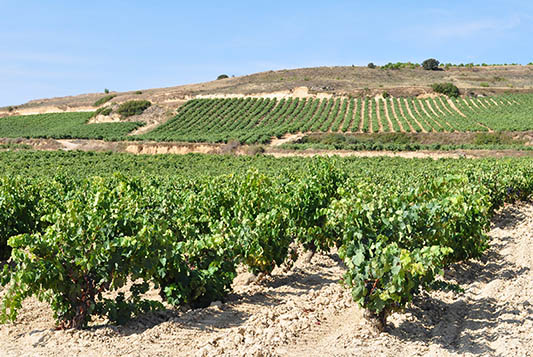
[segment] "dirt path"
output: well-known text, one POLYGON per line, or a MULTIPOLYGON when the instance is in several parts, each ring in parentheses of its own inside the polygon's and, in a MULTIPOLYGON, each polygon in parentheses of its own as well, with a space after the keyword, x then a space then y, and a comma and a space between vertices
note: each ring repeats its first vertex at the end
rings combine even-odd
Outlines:
MULTIPOLYGON (((347 120, 352 120, 350 119, 352 118, 348 119, 349 105, 349 99, 348 102, 347 102, 343 118, 339 124, 338 126, 338 130, 336 132, 342 133, 342 129, 347 120)), ((350 122, 347 123, 350 124, 350 122)))
MULTIPOLYGON (((400 113, 400 114, 404 119, 407 123, 412 133, 415 133, 416 131, 409 120, 407 118, 402 108, 401 103, 399 98, 396 98, 397 102, 400 113)), ((397 114, 393 103, 392 107, 393 111, 393 112, 396 116, 398 119, 398 115, 397 114)), ((394 99, 390 99, 393 101, 394 101, 394 99)))
POLYGON ((271 143, 270 141, 270 146, 275 147, 277 147, 287 143, 293 142, 305 136, 305 134, 301 133, 296 133, 294 134, 287 134, 285 135, 281 138, 275 138, 277 137, 272 138, 271 143))
MULTIPOLYGON (((374 103, 375 101, 375 106, 379 129, 379 131, 380 133, 385 132, 383 121, 386 119, 381 117, 380 104, 381 100, 377 98, 375 98, 374 103)), ((392 132, 393 131, 392 127, 392 123, 390 123, 390 129, 388 129, 392 132)))
POLYGON ((462 98, 462 99, 467 106, 471 108, 470 109, 474 110, 474 107, 478 109, 480 109, 480 108, 475 101, 468 98, 462 98))
MULTIPOLYGON (((419 127, 423 133, 427 133, 427 131, 416 118, 413 114, 408 104, 408 102, 407 98, 404 98, 405 105, 408 113, 409 115, 415 122, 419 127)), ((401 106, 400 107, 401 109, 401 106)), ((416 107, 415 108, 416 110, 416 107)))
MULTIPOLYGON (((390 130, 390 132, 395 132, 391 118, 389 114, 387 102, 387 99, 380 99, 381 103, 382 102, 384 109, 385 117, 387 120, 390 130)), ((399 122, 398 123, 398 124, 400 128, 400 132, 405 132, 405 131, 399 122)))
POLYGON ((446 111, 450 114, 454 115, 455 113, 447 106, 445 101, 443 100, 442 96, 439 96, 435 99, 440 101, 441 105, 444 109, 446 111))
POLYGON ((447 100, 451 108, 456 111, 459 115, 465 118, 468 117, 465 114, 460 111, 452 100, 448 98, 447 100))
POLYGON ((398 117, 396 112, 394 106, 393 98, 390 98, 389 101, 391 108, 392 114, 390 114, 388 109, 388 105, 389 104, 385 105, 385 110, 386 114, 389 119, 389 121, 392 116, 394 119, 398 124, 402 133, 405 133, 406 131, 398 117))
POLYGON ((476 103, 485 109, 489 109, 487 105, 486 105, 482 99, 475 98, 477 99, 474 100, 478 102, 476 103))
MULTIPOLYGON (((254 151, 247 145, 235 146, 231 144, 160 142, 142 142, 130 141, 114 142, 99 140, 72 139, 68 140, 40 139, 0 139, 0 144, 14 144, 31 146, 34 150, 49 151, 61 150, 68 151, 77 150, 89 152, 113 152, 149 155, 170 154, 177 154, 181 155, 190 153, 209 154, 224 154, 247 155, 254 151)), ((339 150, 317 150, 313 149, 299 150, 285 150, 278 147, 283 144, 294 141, 306 135, 306 133, 288 134, 281 139, 277 139, 268 146, 264 147, 264 154, 276 157, 287 157, 298 156, 302 157, 321 156, 329 156, 378 157, 383 156, 413 158, 470 158, 493 157, 497 158, 506 157, 533 157, 533 151, 525 150, 490 150, 486 149, 466 150, 435 151, 427 150, 395 152, 391 151, 361 151, 339 150)))
MULTIPOLYGON (((443 132, 450 132, 446 129, 445 129, 443 125, 438 121, 427 111, 426 106, 427 103, 423 100, 420 100, 419 102, 422 110, 426 116, 430 120, 435 124, 442 129, 443 129, 443 132)), ((434 114, 438 117, 438 115, 434 114)))
POLYGON ((445 272, 445 280, 460 283, 465 293, 433 292, 416 297, 411 307, 404 313, 397 313, 390 316, 387 331, 376 335, 364 318, 362 310, 353 303, 349 291, 337 283, 345 270, 336 253, 318 254, 308 263, 302 256, 293 267, 276 268, 271 276, 258 282, 252 274, 242 272, 235 281, 234 291, 225 303, 215 303, 209 308, 193 310, 168 310, 140 317, 124 326, 112 326, 98 320, 87 330, 54 331, 52 313, 47 306, 34 299, 25 300, 17 324, 0 325, 0 348, 3 356, 188 356, 407 356, 421 355, 450 356, 496 355, 501 356, 532 356, 533 349, 533 203, 509 206, 499 213, 492 225, 490 249, 481 260, 455 265, 445 272))
POLYGON ((349 126, 347 130, 347 132, 353 132, 353 128, 356 127, 358 131, 359 130, 361 129, 359 127, 360 123, 360 119, 359 114, 361 114, 357 111, 358 107, 358 103, 357 100, 359 99, 355 99, 352 115, 352 117, 348 119, 350 120, 349 126))
MULTIPOLYGON (((361 133, 364 125, 364 119, 366 108, 366 102, 362 98, 361 103, 362 101, 361 105, 360 120, 357 133, 358 132, 361 133)), ((371 125, 369 125, 369 130, 371 130, 371 125)))

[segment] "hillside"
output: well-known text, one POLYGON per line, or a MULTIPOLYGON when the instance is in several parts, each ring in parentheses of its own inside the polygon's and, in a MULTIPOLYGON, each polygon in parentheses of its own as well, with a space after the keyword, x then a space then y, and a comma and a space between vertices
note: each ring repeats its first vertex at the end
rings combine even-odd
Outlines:
POLYGON ((324 67, 264 72, 241 77, 223 79, 205 83, 120 93, 116 92, 37 100, 0 110, 0 132, 0 138, 85 139, 102 139, 110 141, 152 141, 163 142, 269 144, 289 149, 354 150, 517 149, 530 151, 533 126, 533 66, 452 67, 431 71, 415 68, 394 69, 358 67, 324 67), (453 82, 460 90, 461 97, 455 98, 435 94, 431 84, 453 82), (123 116, 120 108, 132 104, 147 105, 140 111, 123 116))
MULTIPOLYGON (((426 71, 422 69, 401 69, 395 70, 373 69, 355 66, 321 67, 271 71, 202 83, 155 89, 143 89, 139 95, 136 91, 112 93, 118 95, 113 100, 119 103, 134 99, 146 99, 163 107, 174 108, 180 105, 186 100, 199 96, 226 95, 260 95, 276 93, 280 95, 290 95, 297 87, 307 87, 312 95, 322 93, 337 95, 375 95, 386 91, 395 96, 413 96, 431 92, 430 85, 436 82, 454 82, 464 93, 473 92, 483 94, 489 94, 509 92, 526 92, 533 91, 533 66, 494 66, 467 68, 463 67, 452 67, 446 70, 434 71, 426 71)), ((103 92, 73 96, 34 100, 15 107, 22 114, 34 114, 52 107, 62 110, 91 110, 95 101, 104 96, 103 92)), ((1 108, 0 113, 7 113, 7 108, 1 108)))

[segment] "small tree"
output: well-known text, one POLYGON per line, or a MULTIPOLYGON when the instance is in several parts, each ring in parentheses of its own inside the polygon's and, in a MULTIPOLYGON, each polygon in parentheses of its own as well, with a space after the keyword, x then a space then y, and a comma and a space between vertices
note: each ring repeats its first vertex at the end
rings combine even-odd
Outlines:
POLYGON ((371 69, 375 69, 376 67, 377 66, 373 63, 371 62, 366 66, 371 69))
POLYGON ((105 88, 104 91, 104 93, 108 94, 110 91, 108 88, 105 88))
POLYGON ((218 76, 217 79, 218 80, 226 79, 230 77, 229 76, 225 74, 222 74, 218 76))
POLYGON ((422 62, 422 67, 426 70, 438 70, 439 66, 439 61, 433 58, 431 58, 422 62))

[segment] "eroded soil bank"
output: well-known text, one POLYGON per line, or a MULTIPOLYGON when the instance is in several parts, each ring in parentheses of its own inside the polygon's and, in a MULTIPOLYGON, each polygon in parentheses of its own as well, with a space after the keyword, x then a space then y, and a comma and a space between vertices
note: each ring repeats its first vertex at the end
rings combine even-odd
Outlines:
POLYGON ((277 157, 290 157, 294 156, 305 157, 317 156, 366 157, 377 157, 381 156, 411 158, 465 158, 504 157, 533 157, 533 150, 461 150, 439 151, 426 150, 412 151, 360 151, 338 150, 317 150, 313 149, 303 150, 284 150, 274 145, 262 147, 256 146, 239 145, 234 143, 223 144, 207 143, 185 143, 137 141, 114 141, 71 139, 12 139, 0 138, 0 150, 20 150, 29 149, 49 151, 58 150, 72 151, 76 150, 85 151, 112 152, 138 154, 187 154, 192 153, 217 154, 253 155, 260 153, 277 157))

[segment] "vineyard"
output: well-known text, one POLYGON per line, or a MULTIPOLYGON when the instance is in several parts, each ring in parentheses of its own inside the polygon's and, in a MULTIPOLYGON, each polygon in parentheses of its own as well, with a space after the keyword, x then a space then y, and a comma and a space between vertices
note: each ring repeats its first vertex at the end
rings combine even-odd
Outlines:
POLYGON ((111 140, 123 137, 133 130, 141 126, 141 123, 127 122, 87 124, 92 115, 91 111, 90 112, 58 113, 8 117, 4 118, 0 118, 0 137, 9 138, 49 138, 64 139, 68 138, 91 139, 106 139, 111 140))
POLYGON ((327 99, 295 98, 274 99, 264 98, 202 99, 192 100, 182 107, 176 117, 152 131, 136 138, 163 141, 219 142, 233 140, 251 144, 269 142, 272 137, 280 137, 288 133, 305 132, 342 133, 371 133, 406 132, 411 133, 493 131, 521 131, 533 129, 530 110, 533 106, 533 95, 514 95, 472 98, 455 98, 437 97, 420 99, 414 98, 336 98, 327 99))
POLYGON ((127 136, 135 129, 143 125, 139 122, 122 122, 87 124, 92 113, 58 113, 0 118, 0 138, 50 138, 63 139, 67 138, 121 140, 144 140, 198 142, 226 142, 234 140, 247 144, 268 143, 272 138, 291 133, 365 133, 369 134, 384 133, 438 133, 513 131, 523 131, 532 130, 531 109, 533 105, 533 96, 526 94, 474 98, 470 97, 448 98, 440 96, 429 98, 335 98, 326 99, 306 98, 285 98, 281 99, 263 98, 199 99, 190 100, 182 107, 174 118, 145 134, 134 136, 127 136))
POLYGON ((4 266, 0 281, 4 287, 0 315, 2 321, 15 320, 25 298, 35 296, 50 304, 59 328, 84 327, 96 316, 105 316, 110 322, 122 323, 149 311, 184 305, 202 307, 227 297, 238 267, 243 266, 255 274, 269 274, 275 267, 289 263, 295 258, 295 244, 310 252, 326 252, 336 247, 347 268, 342 282, 357 303, 368 311, 382 329, 390 312, 403 310, 421 290, 461 288, 439 279, 440 272, 453 263, 481 257, 489 245, 486 234, 491 216, 503 203, 528 198, 533 191, 533 165, 530 160, 472 160, 332 159, 290 159, 181 156, 169 162, 158 158, 137 162, 137 157, 110 154, 28 153, 3 153, 2 161, 13 159, 23 167, 35 161, 34 176, 8 175, 0 179, 0 257, 11 261, 4 266), (95 167, 95 176, 88 176, 83 171, 61 174, 60 165, 85 167, 92 160, 103 164, 95 167), (142 297, 151 286, 158 290, 165 304, 142 297), (200 173, 202 166, 217 166, 210 175, 200 173), (135 282, 125 294, 124 288, 129 280, 135 282), (126 175, 137 166, 137 176, 126 175))

